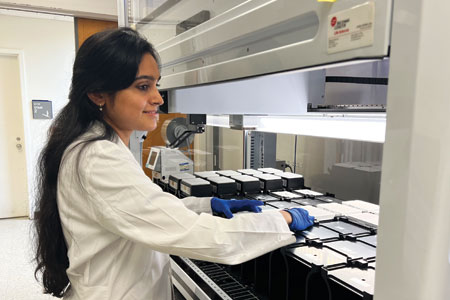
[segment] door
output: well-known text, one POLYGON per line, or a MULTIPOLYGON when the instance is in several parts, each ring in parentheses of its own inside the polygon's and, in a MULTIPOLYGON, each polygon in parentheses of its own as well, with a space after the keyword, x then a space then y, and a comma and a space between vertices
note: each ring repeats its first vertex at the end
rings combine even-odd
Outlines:
POLYGON ((75 18, 77 36, 76 34, 76 48, 78 49, 83 43, 87 38, 96 33, 108 29, 114 29, 119 27, 117 22, 91 19, 81 18, 75 18))
POLYGON ((24 216, 28 216, 28 191, 26 165, 26 158, 24 146, 24 125, 23 121, 19 56, 12 54, 0 53, 0 218, 6 218, 24 216))

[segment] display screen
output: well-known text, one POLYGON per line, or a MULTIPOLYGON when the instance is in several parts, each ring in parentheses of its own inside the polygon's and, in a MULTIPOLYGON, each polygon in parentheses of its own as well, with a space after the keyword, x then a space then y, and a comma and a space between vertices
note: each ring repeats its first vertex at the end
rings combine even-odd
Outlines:
POLYGON ((150 157, 149 164, 150 166, 154 166, 156 158, 157 158, 158 152, 151 151, 153 152, 150 153, 150 157))

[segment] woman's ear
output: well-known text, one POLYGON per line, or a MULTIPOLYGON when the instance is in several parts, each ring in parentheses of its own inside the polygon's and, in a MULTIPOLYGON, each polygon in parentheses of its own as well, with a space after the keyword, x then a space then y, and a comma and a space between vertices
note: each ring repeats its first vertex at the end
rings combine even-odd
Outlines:
POLYGON ((106 99, 106 95, 105 93, 95 92, 90 92, 92 93, 87 93, 87 95, 92 102, 97 106, 101 107, 105 105, 106 99))

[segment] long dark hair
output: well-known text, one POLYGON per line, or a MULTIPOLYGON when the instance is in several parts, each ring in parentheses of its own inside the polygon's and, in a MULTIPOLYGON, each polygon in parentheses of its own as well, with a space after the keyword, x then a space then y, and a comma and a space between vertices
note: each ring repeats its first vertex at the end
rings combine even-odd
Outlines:
POLYGON ((102 113, 96 105, 88 98, 87 94, 93 92, 106 92, 114 95, 117 91, 127 88, 134 82, 142 56, 149 52, 159 63, 159 58, 152 45, 143 38, 135 31, 129 28, 104 31, 93 35, 86 40, 77 52, 73 68, 73 74, 68 104, 58 114, 50 127, 47 142, 40 155, 38 165, 38 184, 35 221, 35 258, 37 265, 35 272, 36 279, 42 275, 44 293, 62 298, 71 287, 66 271, 69 266, 69 261, 57 204, 57 179, 61 161, 66 148, 89 129, 94 122, 100 123, 104 128, 104 135, 89 140, 84 144, 99 140, 113 140, 116 136, 115 132, 103 119, 102 113))

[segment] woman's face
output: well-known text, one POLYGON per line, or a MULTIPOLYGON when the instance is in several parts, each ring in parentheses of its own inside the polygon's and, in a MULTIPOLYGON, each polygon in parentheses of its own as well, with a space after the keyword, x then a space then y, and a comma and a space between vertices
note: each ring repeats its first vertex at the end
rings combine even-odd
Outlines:
POLYGON ((158 117, 157 108, 163 104, 163 100, 157 88, 157 83, 160 78, 158 66, 153 56, 147 53, 143 55, 135 81, 127 88, 119 91, 114 95, 107 99, 103 108, 104 120, 115 129, 121 139, 127 144, 133 130, 152 131, 157 127, 158 117))

